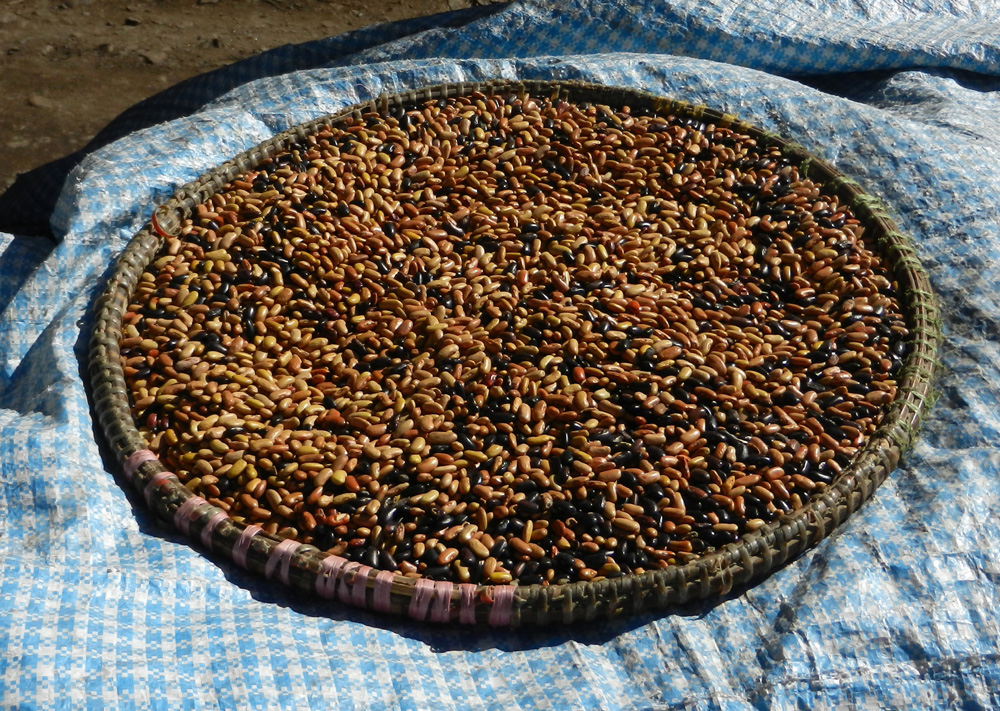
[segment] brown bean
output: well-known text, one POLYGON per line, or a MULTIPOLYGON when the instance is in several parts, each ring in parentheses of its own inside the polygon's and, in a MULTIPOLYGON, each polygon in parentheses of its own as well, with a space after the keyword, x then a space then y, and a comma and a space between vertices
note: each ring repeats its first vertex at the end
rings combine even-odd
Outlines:
POLYGON ((524 569, 534 585, 589 580, 691 561, 699 551, 728 543, 805 503, 845 468, 897 394, 898 344, 909 336, 890 272, 851 208, 771 145, 735 125, 692 126, 667 115, 643 115, 620 106, 592 107, 521 93, 513 97, 474 95, 415 102, 406 113, 347 115, 270 159, 266 174, 251 168, 195 208, 177 238, 168 238, 136 286, 122 321, 121 359, 139 431, 187 487, 241 519, 342 555, 386 548, 400 574, 418 578, 429 565, 455 583, 506 584, 524 569), (782 209, 757 216, 742 186, 752 186, 782 209), (569 571, 543 562, 562 550, 577 560, 569 571), (712 524, 711 546, 697 545, 700 520, 712 524), (631 564, 625 550, 646 550, 649 563, 631 564))

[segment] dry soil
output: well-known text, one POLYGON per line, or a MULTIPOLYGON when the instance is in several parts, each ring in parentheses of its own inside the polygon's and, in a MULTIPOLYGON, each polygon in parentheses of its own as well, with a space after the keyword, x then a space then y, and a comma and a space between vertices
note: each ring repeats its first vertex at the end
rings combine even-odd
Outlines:
POLYGON ((0 0, 0 194, 21 173, 80 149, 104 126, 128 107, 187 78, 285 44, 306 42, 375 24, 485 4, 487 0, 0 0))

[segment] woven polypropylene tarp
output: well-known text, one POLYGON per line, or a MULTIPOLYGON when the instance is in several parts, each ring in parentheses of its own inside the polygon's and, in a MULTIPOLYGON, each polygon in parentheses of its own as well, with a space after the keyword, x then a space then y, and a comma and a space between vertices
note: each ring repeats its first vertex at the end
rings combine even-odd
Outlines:
POLYGON ((984 709, 1000 707, 1000 551, 1000 406, 1000 128, 1000 3, 835 2, 812 8, 802 0, 731 3, 694 0, 666 3, 569 0, 555 3, 517 3, 446 20, 451 28, 393 32, 391 42, 332 40, 283 51, 256 65, 259 78, 205 103, 196 113, 131 134, 84 159, 64 184, 51 225, 59 241, 0 234, 0 704, 5 708, 378 709, 984 709), (215 557, 153 519, 100 448, 84 385, 90 307, 117 254, 176 187, 284 128, 375 95, 429 84, 498 77, 582 80, 635 87, 724 110, 807 146, 887 203, 904 230, 912 234, 943 305, 946 337, 939 399, 912 451, 875 497, 829 539, 759 584, 712 603, 634 619, 543 629, 444 628, 376 615, 288 591, 215 557), (274 67, 306 55, 308 69, 275 76, 274 67))

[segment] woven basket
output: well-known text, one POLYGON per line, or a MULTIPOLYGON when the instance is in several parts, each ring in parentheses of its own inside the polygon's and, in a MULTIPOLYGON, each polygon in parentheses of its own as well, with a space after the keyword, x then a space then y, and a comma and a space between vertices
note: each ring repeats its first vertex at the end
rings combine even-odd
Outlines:
POLYGON ((863 193, 857 184, 811 156, 801 146, 748 125, 727 114, 635 90, 576 83, 498 81, 434 86, 398 95, 387 95, 287 130, 179 189, 121 254, 105 290, 98 301, 89 360, 94 410, 117 459, 156 515, 175 524, 178 529, 245 568, 306 592, 363 607, 435 622, 504 625, 563 623, 643 612, 725 594, 772 571, 822 540, 867 500, 897 464, 901 452, 910 445, 928 400, 940 337, 938 312, 929 282, 909 239, 900 233, 880 201, 863 193), (830 487, 797 510, 689 564, 614 579, 549 586, 465 585, 414 579, 364 566, 295 541, 277 539, 255 526, 234 522, 225 512, 193 494, 150 453, 133 420, 119 352, 122 320, 138 281, 167 236, 178 233, 183 219, 231 180, 321 128, 365 111, 382 110, 475 91, 505 93, 529 92, 534 95, 647 109, 733 128, 775 147, 799 165, 801 171, 849 204, 889 260, 900 288, 911 335, 909 352, 900 374, 898 392, 879 428, 830 487))

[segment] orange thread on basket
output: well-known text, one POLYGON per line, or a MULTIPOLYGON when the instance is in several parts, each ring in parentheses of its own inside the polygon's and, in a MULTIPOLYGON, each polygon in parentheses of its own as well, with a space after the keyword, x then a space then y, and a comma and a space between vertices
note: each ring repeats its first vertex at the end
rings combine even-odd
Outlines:
POLYGON ((165 239, 176 237, 176 235, 169 233, 161 227, 157 215, 158 212, 164 209, 164 206, 160 206, 153 211, 150 222, 153 230, 157 235, 165 239))

